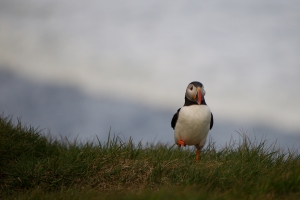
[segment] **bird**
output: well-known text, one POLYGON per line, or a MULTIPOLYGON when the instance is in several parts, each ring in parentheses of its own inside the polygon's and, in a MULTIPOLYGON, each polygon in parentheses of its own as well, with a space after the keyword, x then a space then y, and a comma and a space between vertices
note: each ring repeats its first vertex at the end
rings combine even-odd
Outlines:
POLYGON ((179 147, 189 145, 187 146, 194 145, 196 149, 196 160, 199 160, 200 152, 205 144, 208 133, 212 128, 214 123, 213 115, 210 109, 206 103, 204 97, 206 92, 202 83, 197 81, 193 81, 187 86, 185 94, 185 102, 183 107, 179 108, 172 118, 171 122, 171 126, 174 130, 174 136, 175 142, 179 147))

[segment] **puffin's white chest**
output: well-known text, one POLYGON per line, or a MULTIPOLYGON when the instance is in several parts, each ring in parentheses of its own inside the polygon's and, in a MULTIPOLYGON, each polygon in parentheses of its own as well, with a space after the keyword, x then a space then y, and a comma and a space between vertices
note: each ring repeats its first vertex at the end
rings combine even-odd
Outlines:
POLYGON ((185 106, 181 108, 175 128, 174 135, 176 144, 178 140, 180 140, 184 141, 186 145, 195 145, 199 144, 204 145, 207 136, 210 129, 211 112, 208 106, 206 105, 193 105, 189 106, 185 106))

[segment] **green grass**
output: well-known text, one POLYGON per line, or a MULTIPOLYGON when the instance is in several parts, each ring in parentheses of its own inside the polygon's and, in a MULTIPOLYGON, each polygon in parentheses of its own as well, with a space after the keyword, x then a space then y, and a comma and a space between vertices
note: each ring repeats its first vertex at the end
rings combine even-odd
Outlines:
POLYGON ((218 149, 211 143, 201 152, 201 160, 196 162, 194 150, 184 149, 179 149, 175 146, 164 144, 133 144, 131 139, 125 142, 117 137, 108 137, 107 141, 97 141, 93 143, 82 143, 77 141, 57 140, 42 136, 36 128, 22 126, 21 122, 14 126, 9 118, 0 117, 0 199, 148 199, 300 199, 300 155, 292 152, 284 153, 274 144, 268 146, 266 141, 251 141, 245 135, 241 135, 241 140, 238 144, 233 142, 225 147, 218 149))

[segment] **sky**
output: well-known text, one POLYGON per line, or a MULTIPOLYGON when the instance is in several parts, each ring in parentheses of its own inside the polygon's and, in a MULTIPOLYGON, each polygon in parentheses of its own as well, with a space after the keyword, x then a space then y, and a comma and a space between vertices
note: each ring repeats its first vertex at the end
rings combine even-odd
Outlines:
POLYGON ((217 119, 238 123, 261 124, 300 134, 300 91, 300 2, 295 0, 240 1, 236 0, 222 1, 198 1, 194 0, 184 1, 159 0, 141 1, 130 0, 125 2, 116 0, 108 1, 30 0, 22 2, 14 0, 1 0, 0 5, 0 68, 10 71, 25 78, 41 83, 57 84, 63 86, 72 86, 93 97, 106 97, 118 101, 135 102, 151 108, 165 110, 176 110, 183 105, 185 89, 190 82, 199 81, 203 83, 206 91, 206 101, 217 119))

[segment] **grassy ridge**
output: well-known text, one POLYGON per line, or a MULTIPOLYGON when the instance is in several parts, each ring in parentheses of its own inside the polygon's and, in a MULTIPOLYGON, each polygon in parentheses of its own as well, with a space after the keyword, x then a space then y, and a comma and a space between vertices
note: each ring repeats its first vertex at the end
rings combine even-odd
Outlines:
POLYGON ((38 130, 31 127, 22 126, 20 121, 15 127, 9 118, 0 117, 0 198, 13 199, 102 199, 195 199, 199 198, 220 199, 297 199, 300 195, 300 156, 290 153, 284 154, 275 145, 267 146, 266 141, 252 142, 246 137, 242 136, 242 141, 239 145, 233 143, 221 149, 217 149, 211 143, 201 153, 201 161, 195 162, 195 152, 187 149, 179 149, 175 146, 160 144, 149 144, 144 146, 140 143, 135 145, 131 140, 124 142, 116 137, 109 138, 106 142, 87 143, 60 141, 41 136, 38 130))

